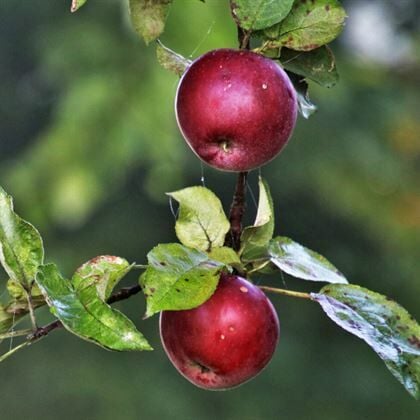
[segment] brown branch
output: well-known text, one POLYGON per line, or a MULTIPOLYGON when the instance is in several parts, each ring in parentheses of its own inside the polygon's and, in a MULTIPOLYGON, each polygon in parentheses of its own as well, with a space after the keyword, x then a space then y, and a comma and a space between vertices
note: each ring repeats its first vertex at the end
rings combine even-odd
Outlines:
POLYGON ((60 320, 56 320, 44 326, 40 327, 39 327, 31 334, 27 337, 30 342, 33 342, 49 334, 52 330, 63 327, 63 325, 60 320))
POLYGON ((140 285, 139 284, 128 287, 122 288, 113 294, 108 298, 107 303, 110 304, 120 301, 125 300, 134 295, 139 293, 142 289, 140 285))
POLYGON ((229 219, 231 227, 229 232, 226 238, 225 245, 231 247, 237 251, 240 249, 240 240, 242 232, 242 219, 245 212, 246 204, 246 184, 248 172, 239 172, 238 175, 235 192, 233 198, 230 210, 229 219))
MULTIPOLYGON (((108 298, 107 303, 110 304, 120 301, 125 300, 141 291, 141 286, 137 284, 129 287, 122 288, 113 294, 108 298)), ((56 320, 44 326, 39 327, 31 334, 27 337, 30 342, 34 342, 47 335, 52 331, 59 328, 63 327, 62 321, 56 320)))

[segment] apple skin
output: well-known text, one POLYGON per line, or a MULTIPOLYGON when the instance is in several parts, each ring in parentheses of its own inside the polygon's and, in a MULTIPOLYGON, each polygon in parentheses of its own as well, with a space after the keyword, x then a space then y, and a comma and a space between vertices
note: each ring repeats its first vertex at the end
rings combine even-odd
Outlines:
POLYGON ((183 75, 178 86, 175 102, 177 122, 183 136, 196 155, 209 165, 221 170, 230 171, 246 171, 262 166, 271 160, 281 151, 288 141, 294 128, 297 116, 297 101, 295 89, 285 71, 272 60, 261 55, 246 50, 218 49, 209 52, 200 57, 191 64, 183 75))
POLYGON ((178 371, 187 379, 198 387, 210 390, 220 390, 235 387, 256 376, 271 360, 279 339, 279 321, 273 305, 260 289, 241 277, 222 273, 216 291, 204 304, 191 310, 173 311, 162 311, 160 318, 160 331, 162 343, 169 358, 178 371))

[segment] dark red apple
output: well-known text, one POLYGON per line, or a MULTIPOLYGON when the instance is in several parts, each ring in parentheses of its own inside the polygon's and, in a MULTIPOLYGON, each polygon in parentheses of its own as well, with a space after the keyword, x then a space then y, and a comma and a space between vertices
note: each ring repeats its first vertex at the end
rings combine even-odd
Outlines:
POLYGON ((279 337, 279 323, 277 315, 271 303, 260 289, 241 277, 232 275, 222 274, 217 289, 211 298, 195 309, 179 311, 162 311, 160 319, 160 330, 162 342, 168 357, 181 374, 198 387, 214 390, 232 388, 254 377, 268 364, 274 353, 279 337))
POLYGON ((175 105, 178 124, 185 139, 192 149, 204 162, 218 169, 230 171, 247 171, 263 165, 275 157, 286 144, 293 130, 297 115, 297 102, 295 90, 288 76, 278 64, 262 55, 243 50, 219 49, 205 54, 192 63, 181 78, 177 92, 175 105))

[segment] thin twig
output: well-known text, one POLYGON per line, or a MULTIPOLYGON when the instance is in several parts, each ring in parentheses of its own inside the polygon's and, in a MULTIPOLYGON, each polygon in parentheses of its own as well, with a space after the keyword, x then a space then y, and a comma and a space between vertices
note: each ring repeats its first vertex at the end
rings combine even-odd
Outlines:
POLYGON ((258 286, 261 290, 269 292, 283 295, 287 296, 300 298, 312 300, 311 295, 308 293, 294 291, 283 289, 275 288, 267 286, 258 286))
POLYGON ((138 293, 142 290, 141 286, 137 284, 129 287, 122 288, 110 296, 107 301, 108 304, 112 304, 112 303, 127 299, 132 296, 138 293))
POLYGON ((23 330, 12 330, 12 331, 0 334, 0 340, 6 339, 14 337, 22 336, 26 336, 34 331, 31 329, 25 329, 23 330))
POLYGON ((49 332, 53 331, 55 329, 64 327, 60 320, 56 320, 44 326, 40 327, 37 328, 37 330, 27 336, 27 337, 30 342, 34 342, 49 334, 49 332))
POLYGON ((245 212, 246 204, 246 184, 248 172, 239 172, 238 175, 235 192, 233 198, 230 210, 229 219, 231 227, 230 226, 230 231, 226 237, 226 245, 231 247, 237 251, 240 249, 240 239, 242 232, 242 219, 245 212))
POLYGON ((28 304, 28 309, 30 317, 31 323, 34 332, 35 331, 36 331, 38 327, 37 326, 35 314, 34 309, 33 301, 31 293, 31 290, 28 291, 25 289, 26 296, 28 304))
POLYGON ((31 343, 30 341, 26 341, 13 348, 6 353, 0 356, 0 362, 2 362, 9 357, 22 348, 28 346, 26 345, 30 345, 31 343))

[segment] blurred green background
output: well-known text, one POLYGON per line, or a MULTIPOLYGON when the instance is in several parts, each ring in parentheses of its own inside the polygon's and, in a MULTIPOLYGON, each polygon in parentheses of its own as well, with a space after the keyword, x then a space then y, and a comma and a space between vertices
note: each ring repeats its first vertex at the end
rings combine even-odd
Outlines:
MULTIPOLYGON (((69 14, 70 0, 15 1, 0 0, 0 183, 14 198, 17 211, 42 231, 48 260, 57 262, 65 274, 70 275, 81 263, 99 254, 116 254, 142 264, 148 250, 157 243, 175 241, 174 219, 164 192, 200 183, 203 175, 207 186, 220 195, 227 211, 236 177, 204 167, 186 146, 177 129, 173 109, 177 78, 158 66, 153 45, 146 47, 131 30, 125 0, 91 0, 75 15, 69 14)), ((260 170, 273 189, 278 231, 321 253, 341 269, 350 281, 393 297, 419 319, 420 269, 420 6, 417 0, 344 1, 349 17, 344 33, 334 45, 341 77, 339 85, 329 91, 311 84, 311 97, 320 110, 308 120, 300 118, 293 139, 279 158, 260 170)), ((141 295, 116 305, 133 318, 157 351, 150 353, 110 353, 60 330, 0 365, 0 419, 218 419, 228 420, 291 419, 415 419, 419 407, 366 344, 336 327, 314 303, 273 296, 282 326, 281 341, 272 363, 257 379, 230 392, 206 392, 193 387, 176 372, 162 351, 158 335, 158 317, 143 322, 144 305, 141 295)), ((162 42, 185 56, 194 57, 214 47, 236 47, 236 31, 225 0, 175 0, 162 42)), ((285 277, 260 280, 299 290, 316 290, 320 286, 285 277)), ((250 190, 257 196, 257 171, 250 175, 250 190)), ((251 220, 256 209, 250 193, 247 217, 251 220)), ((40 321, 47 322, 51 317, 45 308, 39 311, 40 321)), ((7 275, 0 271, 2 297, 7 275)), ((9 341, 0 344, 2 354, 11 346, 9 341)), ((126 280, 128 284, 136 281, 135 275, 126 280)))

